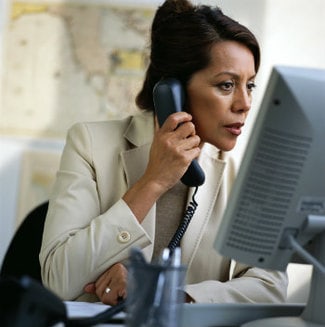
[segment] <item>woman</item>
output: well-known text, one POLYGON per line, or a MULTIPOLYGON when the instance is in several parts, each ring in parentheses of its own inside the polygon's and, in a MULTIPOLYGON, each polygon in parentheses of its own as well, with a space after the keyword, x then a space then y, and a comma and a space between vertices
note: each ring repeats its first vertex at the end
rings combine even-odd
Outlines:
POLYGON ((236 263, 230 278, 230 260, 222 257, 212 248, 232 182, 236 173, 234 164, 227 152, 234 148, 251 106, 252 94, 260 60, 259 46, 254 36, 248 29, 224 15, 219 9, 206 6, 195 6, 184 0, 167 0, 158 8, 152 24, 150 60, 142 89, 136 99, 138 106, 143 110, 140 114, 117 121, 78 124, 69 131, 46 221, 40 258, 44 284, 66 300, 100 301, 114 305, 118 299, 126 296, 127 269, 125 265, 131 246, 141 247, 148 260, 154 260, 168 243, 183 216, 187 203, 194 191, 179 182, 192 160, 197 158, 206 175, 205 183, 200 186, 196 195, 198 207, 181 242, 183 264, 188 266, 186 290, 187 301, 220 303, 225 302, 272 302, 285 301, 287 282, 286 275, 236 263), (185 111, 170 115, 160 129, 153 111, 152 89, 157 82, 166 77, 175 77, 181 82, 186 92, 185 111))

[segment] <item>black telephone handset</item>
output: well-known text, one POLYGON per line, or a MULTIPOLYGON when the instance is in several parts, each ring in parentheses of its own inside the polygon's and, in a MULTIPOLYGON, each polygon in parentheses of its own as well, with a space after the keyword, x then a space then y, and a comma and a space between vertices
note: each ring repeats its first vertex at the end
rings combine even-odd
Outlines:
POLYGON ((125 301, 121 301, 116 305, 108 308, 101 312, 89 317, 75 318, 70 318, 65 305, 60 298, 42 285, 37 281, 26 275, 21 277, 0 277, 0 327, 48 327, 58 323, 64 323, 64 327, 87 327, 99 324, 109 323, 116 324, 124 323, 124 318, 113 318, 118 313, 125 310, 126 306, 125 301))
MULTIPOLYGON (((162 125, 169 115, 173 113, 182 111, 184 104, 185 100, 185 96, 184 91, 181 84, 177 79, 172 78, 168 78, 160 81, 154 86, 153 93, 153 99, 155 110, 158 120, 160 126, 162 125)), ((198 162, 194 159, 181 179, 184 184, 191 187, 198 186, 202 185, 205 180, 205 176, 203 171, 198 162)))
POLYGON ((55 295, 44 287, 38 282, 27 276, 23 276, 19 278, 15 277, 0 277, 0 326, 5 327, 48 327, 60 322, 65 322, 67 318, 66 308, 63 302, 55 295))

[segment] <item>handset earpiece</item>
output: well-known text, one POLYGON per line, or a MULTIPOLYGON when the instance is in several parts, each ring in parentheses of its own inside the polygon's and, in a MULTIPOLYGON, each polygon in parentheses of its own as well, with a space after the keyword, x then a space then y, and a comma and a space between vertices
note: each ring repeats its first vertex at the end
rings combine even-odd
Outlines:
MULTIPOLYGON (((185 94, 181 84, 177 79, 173 78, 168 78, 160 81, 154 86, 153 93, 153 99, 155 110, 158 120, 159 125, 161 126, 167 118, 167 117, 173 113, 182 111, 185 101, 185 94)), ((184 184, 191 187, 198 186, 202 185, 205 180, 205 176, 203 171, 196 159, 194 159, 181 179, 184 184)))

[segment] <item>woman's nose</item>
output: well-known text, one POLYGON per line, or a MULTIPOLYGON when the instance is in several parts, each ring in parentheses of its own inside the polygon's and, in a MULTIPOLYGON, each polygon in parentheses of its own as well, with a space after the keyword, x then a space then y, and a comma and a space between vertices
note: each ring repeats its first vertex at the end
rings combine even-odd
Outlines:
POLYGON ((237 89, 237 91, 235 94, 233 105, 233 111, 237 112, 241 112, 246 113, 251 107, 251 95, 245 86, 245 89, 237 89))

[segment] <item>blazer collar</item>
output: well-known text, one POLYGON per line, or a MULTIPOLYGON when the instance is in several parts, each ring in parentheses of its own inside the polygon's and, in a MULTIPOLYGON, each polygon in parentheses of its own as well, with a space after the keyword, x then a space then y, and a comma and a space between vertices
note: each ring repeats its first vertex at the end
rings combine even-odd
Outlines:
POLYGON ((153 135, 154 131, 154 117, 153 112, 144 111, 132 117, 130 122, 125 131, 124 136, 133 146, 138 147, 152 142, 153 135))
POLYGON ((125 131, 124 136, 126 140, 130 143, 130 146, 125 150, 121 152, 121 156, 127 180, 128 187, 132 186, 143 174, 146 168, 149 156, 150 146, 151 146, 154 130, 154 120, 152 112, 143 112, 143 113, 133 116, 130 122, 125 131))

